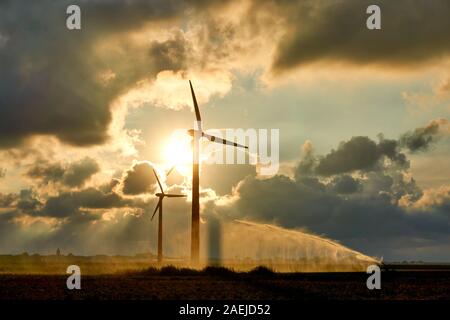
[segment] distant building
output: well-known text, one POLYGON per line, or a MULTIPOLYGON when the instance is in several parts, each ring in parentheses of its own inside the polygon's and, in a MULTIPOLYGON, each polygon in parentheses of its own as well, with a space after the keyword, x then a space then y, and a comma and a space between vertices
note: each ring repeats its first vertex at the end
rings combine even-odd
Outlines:
POLYGON ((57 247, 56 256, 60 256, 61 254, 59 247, 58 249, 57 247))

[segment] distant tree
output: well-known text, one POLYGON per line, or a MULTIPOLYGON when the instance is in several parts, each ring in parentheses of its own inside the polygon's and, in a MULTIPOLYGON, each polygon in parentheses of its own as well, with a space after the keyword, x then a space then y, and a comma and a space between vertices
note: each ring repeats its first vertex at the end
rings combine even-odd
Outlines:
POLYGON ((57 248, 56 255, 59 256, 61 255, 61 252, 59 248, 57 248))

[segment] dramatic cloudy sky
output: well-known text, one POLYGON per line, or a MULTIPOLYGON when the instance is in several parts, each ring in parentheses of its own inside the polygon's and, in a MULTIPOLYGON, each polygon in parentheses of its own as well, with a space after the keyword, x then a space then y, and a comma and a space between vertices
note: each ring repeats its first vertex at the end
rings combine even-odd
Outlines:
MULTIPOLYGON (((193 119, 188 79, 193 80, 206 128, 272 128, 280 130, 280 171, 274 176, 262 176, 254 165, 202 165, 202 228, 211 221, 241 219, 274 224, 326 236, 366 254, 392 260, 450 261, 450 37, 450 2, 446 0, 379 0, 383 29, 374 31, 366 29, 366 9, 373 1, 358 0, 240 1, 115 0, 57 1, 4 0, 0 2, 0 254, 28 252, 52 253, 58 248, 76 254, 132 254, 156 249, 156 224, 149 219, 157 202, 153 194, 157 190, 152 168, 157 170, 168 190, 190 193, 189 140, 178 130, 191 128, 193 119), (66 7, 72 3, 81 6, 82 30, 69 31, 66 27, 66 7), (166 180, 165 172, 175 163, 179 165, 166 180)), ((166 252, 172 255, 188 255, 190 198, 165 201, 166 252)))

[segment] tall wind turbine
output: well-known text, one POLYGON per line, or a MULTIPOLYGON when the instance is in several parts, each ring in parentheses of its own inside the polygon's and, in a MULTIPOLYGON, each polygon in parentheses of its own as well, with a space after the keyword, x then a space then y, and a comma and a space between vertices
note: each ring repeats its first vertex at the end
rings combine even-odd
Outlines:
POLYGON ((200 199, 199 190, 199 169, 200 155, 199 146, 200 140, 203 136, 210 141, 226 145, 248 149, 248 147, 234 142, 231 142, 221 138, 209 135, 202 131, 200 111, 197 102, 193 87, 191 82, 189 79, 190 88, 192 96, 196 118, 196 126, 187 132, 193 137, 193 167, 192 190, 192 211, 191 234, 191 262, 196 265, 199 261, 200 230, 200 210, 199 197, 200 199))
MULTIPOLYGON (((163 255, 162 252, 162 219, 163 201, 164 197, 187 197, 187 195, 179 194, 169 194, 164 192, 162 185, 155 170, 153 168, 153 172, 157 180, 161 192, 155 194, 159 199, 157 205, 151 218, 152 221, 155 215, 159 208, 158 223, 158 252, 157 259, 159 263, 162 262, 163 255)), ((168 176, 173 169, 172 167, 167 174, 168 176)))

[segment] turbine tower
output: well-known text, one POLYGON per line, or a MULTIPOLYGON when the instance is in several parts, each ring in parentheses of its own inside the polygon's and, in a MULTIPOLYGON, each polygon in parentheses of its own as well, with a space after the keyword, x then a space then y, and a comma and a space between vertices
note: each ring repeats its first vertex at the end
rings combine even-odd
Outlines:
MULTIPOLYGON (((164 192, 162 185, 155 170, 153 168, 153 172, 157 180, 157 182, 161 191, 160 193, 156 193, 155 195, 159 198, 157 205, 151 218, 152 221, 155 215, 159 208, 158 223, 158 252, 157 259, 158 263, 161 263, 162 261, 163 256, 162 251, 162 219, 163 205, 163 201, 164 197, 187 197, 187 195, 179 194, 169 194, 164 192)), ((173 169, 172 167, 167 174, 168 176, 173 169)))
POLYGON ((196 118, 196 124, 193 129, 187 131, 193 138, 192 146, 193 144, 193 167, 192 190, 192 211, 191 234, 191 262, 196 265, 199 261, 200 231, 200 206, 199 202, 200 198, 199 191, 199 173, 200 153, 199 146, 200 140, 203 136, 210 141, 226 145, 248 149, 248 147, 237 143, 228 141, 224 139, 207 134, 202 130, 200 113, 193 87, 191 81, 189 81, 196 118))

